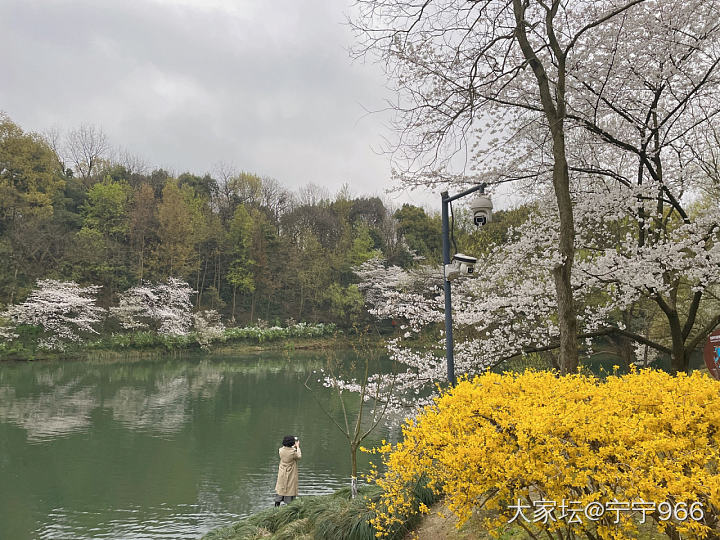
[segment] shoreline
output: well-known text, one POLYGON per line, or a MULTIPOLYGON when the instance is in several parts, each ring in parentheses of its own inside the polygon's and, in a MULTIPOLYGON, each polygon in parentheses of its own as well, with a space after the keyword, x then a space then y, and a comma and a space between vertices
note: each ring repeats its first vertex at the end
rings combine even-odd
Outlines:
MULTIPOLYGON (((0 351, 0 365, 19 363, 63 361, 109 361, 135 359, 140 360, 161 356, 195 354, 252 354, 267 351, 319 350, 346 347, 350 347, 359 340, 359 336, 335 333, 324 336, 289 336, 257 341, 246 338, 229 338, 225 341, 219 341, 206 348, 202 348, 196 341, 171 346, 155 343, 145 346, 136 346, 119 348, 107 347, 93 347, 91 343, 66 351, 23 351, 28 354, 4 354, 0 351)), ((381 346, 384 340, 378 339, 376 345, 381 346)))

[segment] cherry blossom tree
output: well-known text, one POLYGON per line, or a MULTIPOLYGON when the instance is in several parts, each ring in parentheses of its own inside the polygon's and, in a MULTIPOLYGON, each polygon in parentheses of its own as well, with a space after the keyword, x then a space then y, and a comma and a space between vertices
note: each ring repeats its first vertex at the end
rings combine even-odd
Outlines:
MULTIPOLYGON (((603 335, 621 337, 635 348, 642 345, 671 357, 673 371, 688 371, 690 354, 720 322, 720 305, 717 294, 720 283, 720 212, 717 206, 697 202, 688 213, 688 221, 665 214, 654 214, 638 229, 636 217, 648 192, 655 193, 656 186, 634 186, 623 190, 597 182, 592 193, 588 188, 575 203, 578 231, 576 243, 578 253, 577 272, 572 284, 575 300, 579 307, 578 320, 581 338, 589 339, 603 335), (640 316, 654 306, 653 317, 640 316), (653 236, 652 243, 640 241, 643 236, 653 236), (673 305, 670 317, 665 309, 667 305, 673 305)), ((548 268, 559 255, 554 243, 558 232, 550 197, 514 232, 510 244, 496 246, 487 260, 481 261, 480 279, 461 283, 456 318, 459 324, 471 325, 485 340, 485 353, 496 361, 515 353, 545 350, 557 347, 557 330, 551 317, 555 302, 548 277, 548 268)))
POLYGON ((124 329, 144 329, 149 328, 166 335, 187 335, 193 323, 191 296, 195 291, 185 282, 176 278, 169 278, 166 282, 153 285, 144 285, 133 287, 120 295, 119 305, 110 309, 111 314, 117 318, 124 329))
POLYGON ((427 0, 415 3, 403 0, 357 0, 354 22, 360 39, 359 54, 378 54, 400 94, 395 108, 399 140, 395 153, 399 179, 405 184, 431 186, 480 178, 489 183, 525 179, 549 183, 554 193, 560 257, 551 269, 554 279, 562 371, 573 371, 577 363, 577 311, 574 303, 572 271, 575 259, 573 184, 616 171, 595 166, 593 152, 578 159, 578 148, 608 145, 620 151, 619 159, 634 162, 640 185, 648 175, 661 186, 662 197, 679 212, 679 194, 672 191, 657 159, 663 147, 698 134, 716 112, 711 96, 717 88, 718 33, 716 0, 585 0, 574 2, 533 0, 487 1, 427 0), (577 145, 581 131, 586 131, 588 145, 577 145))
MULTIPOLYGON (((720 27, 716 17, 720 4, 710 1, 698 3, 659 2, 642 6, 651 30, 618 18, 610 23, 610 30, 618 39, 600 44, 592 53, 609 67, 603 72, 597 71, 582 82, 592 107, 579 107, 568 116, 586 132, 574 136, 571 169, 581 181, 601 184, 605 190, 614 190, 615 203, 623 208, 637 230, 631 236, 631 245, 623 241, 616 247, 614 264, 640 271, 637 265, 626 261, 642 261, 644 275, 653 276, 638 293, 656 306, 666 320, 673 371, 687 371, 690 353, 720 321, 716 311, 707 318, 704 306, 713 303, 713 276, 706 266, 708 256, 712 259, 712 246, 717 237, 717 216, 712 209, 717 207, 708 196, 717 184, 716 165, 717 131, 715 127, 720 109, 720 27), (647 259, 649 253, 659 258, 653 265, 647 259)), ((629 274, 619 281, 629 283, 629 274)), ((616 275, 596 279, 618 279, 616 275)))
POLYGON ((303 386, 309 390, 323 412, 344 435, 348 443, 350 453, 351 475, 350 479, 351 497, 356 499, 358 474, 357 453, 362 443, 386 416, 391 404, 395 403, 394 395, 396 374, 377 373, 370 375, 371 370, 378 370, 380 366, 377 348, 365 341, 353 345, 359 360, 358 366, 353 363, 353 371, 360 369, 359 377, 349 379, 342 378, 341 373, 348 374, 347 366, 343 366, 334 352, 328 352, 326 368, 321 371, 321 377, 317 382, 324 387, 332 389, 337 396, 342 413, 342 422, 338 421, 335 414, 327 409, 316 393, 312 379, 318 372, 309 373, 303 386), (347 392, 355 392, 356 396, 348 398, 347 392))
MULTIPOLYGON (((402 321, 403 336, 388 341, 388 352, 397 368, 390 389, 385 374, 371 374, 363 382, 367 388, 373 389, 373 396, 387 404, 392 411, 408 411, 431 402, 435 383, 445 380, 444 341, 440 339, 429 346, 425 342, 421 351, 412 346, 412 338, 435 323, 440 324, 444 318, 443 306, 442 271, 440 267, 427 265, 408 270, 395 266, 389 266, 381 259, 375 258, 360 265, 355 271, 360 281, 357 288, 365 295, 367 311, 379 319, 396 319, 402 321)), ((463 341, 463 346, 456 348, 456 366, 459 372, 468 373, 472 371, 471 364, 478 365, 467 353, 473 354, 463 341)), ((330 374, 323 379, 325 386, 359 393, 361 385, 356 381, 343 380, 330 374)))
MULTIPOLYGON (((63 350, 68 342, 76 342, 81 341, 83 334, 98 334, 95 325, 101 321, 106 310, 96 305, 96 296, 100 286, 82 287, 75 283, 48 279, 38 281, 35 288, 23 303, 11 306, 1 314, 0 318, 6 319, 15 325, 34 325, 43 328, 43 335, 37 344, 42 348, 52 350, 63 350)), ((6 327, 3 333, 8 340, 18 336, 6 327)))
POLYGON ((576 316, 571 287, 575 232, 570 191, 570 178, 566 154, 565 125, 569 100, 567 79, 576 69, 574 58, 597 39, 597 31, 608 21, 623 14, 644 0, 582 2, 582 7, 554 0, 550 2, 513 0, 505 1, 461 2, 457 0, 428 0, 418 3, 401 0, 358 0, 359 13, 356 26, 363 40, 363 50, 379 53, 396 81, 403 101, 397 107, 401 133, 406 136, 404 147, 410 150, 409 162, 415 164, 430 154, 430 161, 420 161, 420 168, 403 176, 412 183, 434 184, 448 177, 448 166, 459 145, 463 144, 479 115, 500 118, 507 109, 518 115, 529 113, 534 122, 542 122, 552 142, 551 179, 557 201, 560 228, 559 243, 562 257, 554 268, 563 371, 573 371, 577 368, 576 316), (450 144, 449 156, 438 157, 450 144))
POLYGON ((20 336, 13 331, 14 327, 10 321, 0 320, 0 339, 7 342, 11 341, 20 336))
MULTIPOLYGON (((688 357, 720 322, 720 206, 699 198, 688 206, 688 220, 667 212, 649 215, 639 228, 636 218, 646 199, 657 194, 657 185, 635 185, 620 189, 601 180, 588 186, 574 202, 577 227, 576 247, 578 259, 572 286, 578 313, 579 336, 589 351, 598 337, 617 339, 628 351, 627 362, 649 365, 660 353, 671 357, 673 371, 688 371, 688 357), (662 308, 662 302, 672 303, 676 311, 673 319, 662 308), (653 237, 652 243, 639 241, 644 237, 653 237)), ((547 193, 534 204, 527 220, 510 231, 508 241, 495 243, 478 261, 476 278, 455 281, 453 296, 454 318, 456 329, 456 371, 466 374, 477 373, 518 355, 559 349, 560 334, 555 315, 557 305, 551 270, 561 256, 557 247, 558 226, 552 193, 547 193)), ((429 404, 434 385, 445 380, 445 356, 441 331, 444 314, 441 268, 432 266, 407 271, 373 259, 356 270, 371 313, 380 318, 394 318, 404 321, 402 336, 389 341, 390 358, 405 366, 395 381, 396 392, 391 399, 393 408, 429 404), (415 346, 417 334, 436 336, 437 342, 415 346)))
POLYGON ((225 330, 225 325, 222 323, 220 315, 214 310, 205 310, 193 314, 193 324, 198 342, 203 349, 209 349, 211 343, 222 338, 225 330))

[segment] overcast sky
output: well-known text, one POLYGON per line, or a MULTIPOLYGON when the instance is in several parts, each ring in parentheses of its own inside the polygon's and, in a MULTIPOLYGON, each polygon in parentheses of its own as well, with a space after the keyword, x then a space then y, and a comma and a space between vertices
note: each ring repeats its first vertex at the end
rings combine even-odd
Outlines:
MULTIPOLYGON (((25 130, 71 129, 85 123, 100 126, 113 144, 141 157, 151 166, 161 166, 175 172, 212 173, 220 162, 275 178, 292 190, 310 182, 325 186, 334 194, 347 181, 353 194, 382 194, 390 182, 389 157, 377 154, 384 137, 390 137, 387 115, 365 113, 381 109, 388 94, 380 66, 351 61, 347 51, 354 38, 345 21, 350 0, 0 0, 0 108, 25 130)), ((391 196, 396 204, 406 201, 424 203, 440 198, 435 194, 404 194, 391 196)))

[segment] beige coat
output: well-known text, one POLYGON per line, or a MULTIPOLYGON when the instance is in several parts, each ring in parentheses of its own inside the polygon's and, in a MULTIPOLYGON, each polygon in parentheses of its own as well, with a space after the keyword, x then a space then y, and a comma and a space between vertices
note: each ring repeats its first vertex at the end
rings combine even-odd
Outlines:
POLYGON ((279 450, 280 461, 277 480, 275 490, 276 494, 282 496, 297 496, 298 492, 298 466, 297 461, 301 460, 301 452, 300 448, 283 446, 279 450))

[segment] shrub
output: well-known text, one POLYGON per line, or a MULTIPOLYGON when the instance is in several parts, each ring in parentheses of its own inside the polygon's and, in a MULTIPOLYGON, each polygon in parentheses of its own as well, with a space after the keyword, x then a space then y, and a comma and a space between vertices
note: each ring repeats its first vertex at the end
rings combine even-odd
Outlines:
POLYGON ((226 340, 245 340, 260 343, 293 337, 304 338, 325 336, 334 334, 337 330, 334 324, 317 323, 317 324, 298 323, 291 326, 283 327, 274 326, 270 327, 257 326, 229 328, 225 330, 224 336, 226 340))
MULTIPOLYGON (((381 493, 377 486, 366 486, 359 487, 359 496, 353 500, 350 496, 350 487, 344 488, 331 495, 300 497, 288 505, 269 509, 248 517, 231 526, 211 531, 202 540, 252 540, 263 537, 279 540, 309 538, 317 540, 372 540, 377 534, 371 522, 375 516, 373 508, 378 503, 381 493)), ((392 538, 398 540, 404 537, 408 530, 409 525, 417 519, 416 515, 408 516, 408 521, 394 527, 392 538)), ((432 493, 420 486, 418 494, 423 496, 429 505, 436 499, 432 493)), ((415 507, 419 506, 419 501, 415 501, 415 507)))
POLYGON ((225 327, 220 318, 219 314, 214 310, 207 310, 193 314, 196 340, 202 349, 208 349, 211 343, 217 341, 222 341, 224 338, 225 327))
MULTIPOLYGON (((413 513, 416 501, 407 488, 426 474, 431 489, 442 497, 463 524, 480 507, 494 511, 484 524, 498 535, 520 508, 527 521, 518 516, 515 524, 527 528, 528 536, 556 538, 638 538, 637 523, 641 521, 640 500, 657 505, 646 517, 670 537, 718 538, 720 510, 720 382, 698 373, 674 377, 663 372, 648 370, 602 381, 591 376, 574 375, 561 378, 547 372, 528 371, 522 374, 487 374, 460 383, 404 426, 404 440, 395 446, 385 445, 379 449, 388 471, 376 480, 384 492, 375 508, 378 515, 372 522, 382 537, 413 513), (559 508, 562 501, 583 509, 590 503, 606 508, 604 515, 592 521, 581 511, 579 524, 570 521, 567 507, 559 508), (688 517, 692 502, 702 504, 702 520, 688 517), (637 502, 635 510, 606 511, 625 502, 637 502), (665 501, 679 512, 665 520, 668 506, 658 506, 665 501), (542 508, 550 509, 543 524, 542 508)), ((700 519, 697 504, 693 516, 700 519)))
POLYGON ((198 331, 183 335, 174 335, 162 334, 152 331, 137 331, 126 333, 113 333, 102 337, 101 339, 87 342, 84 347, 92 350, 103 349, 120 350, 162 347, 168 350, 201 346, 206 350, 214 343, 236 340, 248 341, 258 343, 286 339, 292 337, 304 338, 331 335, 337 332, 335 325, 322 323, 314 324, 301 323, 288 327, 277 327, 263 328, 259 327, 229 328, 223 328, 216 315, 211 312, 205 312, 196 317, 196 324, 199 319, 198 331))

